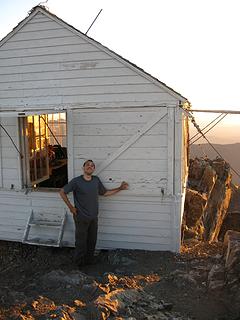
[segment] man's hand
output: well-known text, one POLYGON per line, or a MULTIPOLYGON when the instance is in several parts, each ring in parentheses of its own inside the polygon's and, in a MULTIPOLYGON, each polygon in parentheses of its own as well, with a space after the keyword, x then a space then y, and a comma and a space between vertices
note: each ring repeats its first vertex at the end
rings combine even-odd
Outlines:
POLYGON ((119 187, 112 189, 106 191, 104 195, 104 196, 108 196, 118 193, 119 191, 128 189, 128 185, 129 186, 127 182, 123 181, 119 187))
POLYGON ((120 190, 124 190, 128 189, 129 186, 127 182, 123 181, 120 186, 119 188, 120 190))
POLYGON ((61 197, 68 207, 70 211, 73 215, 76 215, 77 214, 77 210, 76 207, 73 206, 69 200, 65 192, 64 193, 64 189, 62 188, 59 193, 61 197))
POLYGON ((72 214, 75 215, 77 214, 77 208, 73 206, 72 206, 69 208, 72 214))

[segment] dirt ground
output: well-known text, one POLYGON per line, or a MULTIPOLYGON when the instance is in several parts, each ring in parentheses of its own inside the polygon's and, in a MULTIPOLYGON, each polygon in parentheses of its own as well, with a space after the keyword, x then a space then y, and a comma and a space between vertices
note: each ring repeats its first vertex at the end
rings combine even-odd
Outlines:
POLYGON ((97 264, 78 268, 73 264, 73 248, 62 248, 40 247, 10 242, 0 241, 0 319, 22 319, 26 320, 41 319, 83 320, 92 319, 109 319, 148 320, 161 319, 232 320, 240 319, 240 306, 236 299, 236 293, 231 293, 226 287, 210 289, 208 285, 208 275, 213 265, 223 263, 222 248, 221 242, 210 245, 206 243, 192 242, 183 246, 181 255, 168 252, 155 252, 135 250, 124 250, 102 251, 97 252, 97 264))

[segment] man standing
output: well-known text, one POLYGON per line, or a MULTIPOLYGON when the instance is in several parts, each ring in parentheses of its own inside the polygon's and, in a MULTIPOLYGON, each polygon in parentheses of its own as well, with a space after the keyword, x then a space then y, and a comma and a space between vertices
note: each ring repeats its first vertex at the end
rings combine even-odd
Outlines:
POLYGON ((93 263, 94 253, 97 239, 98 217, 98 195, 102 195, 107 196, 112 195, 120 191, 128 188, 128 184, 123 181, 119 187, 114 189, 108 190, 104 187, 101 181, 98 177, 93 175, 96 166, 92 160, 86 160, 83 165, 83 174, 73 179, 61 189, 60 194, 61 197, 66 204, 73 215, 73 217, 75 224, 75 262, 80 266, 93 263), (74 205, 72 205, 67 196, 68 192, 73 192, 74 201, 74 205))

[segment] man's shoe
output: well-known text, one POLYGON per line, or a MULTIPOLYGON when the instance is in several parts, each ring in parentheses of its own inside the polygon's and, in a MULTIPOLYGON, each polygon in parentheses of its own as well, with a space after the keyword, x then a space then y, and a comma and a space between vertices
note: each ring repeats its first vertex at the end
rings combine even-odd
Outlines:
POLYGON ((85 258, 85 264, 88 265, 93 265, 98 263, 98 261, 96 257, 87 257, 89 258, 85 258))
POLYGON ((78 259, 75 261, 76 265, 80 268, 84 266, 86 263, 85 264, 85 259, 83 258, 79 258, 81 259, 78 259))

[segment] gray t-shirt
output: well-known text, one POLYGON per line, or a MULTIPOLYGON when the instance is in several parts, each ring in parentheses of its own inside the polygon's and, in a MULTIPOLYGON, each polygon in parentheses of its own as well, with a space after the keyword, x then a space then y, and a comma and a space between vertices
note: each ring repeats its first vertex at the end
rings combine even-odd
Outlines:
POLYGON ((107 190, 103 185, 99 178, 96 176, 92 176, 92 180, 88 181, 84 179, 83 175, 74 178, 67 184, 62 188, 67 195, 69 192, 73 192, 74 200, 74 204, 77 209, 77 214, 85 217, 90 219, 98 217, 98 195, 104 195, 107 190))

